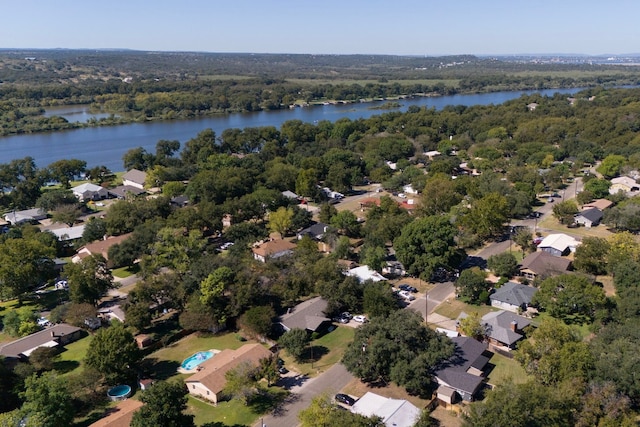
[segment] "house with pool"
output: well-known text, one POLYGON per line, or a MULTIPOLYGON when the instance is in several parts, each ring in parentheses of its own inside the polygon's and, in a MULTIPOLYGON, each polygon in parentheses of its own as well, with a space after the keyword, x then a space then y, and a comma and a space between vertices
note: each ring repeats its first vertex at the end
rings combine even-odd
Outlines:
POLYGON ((225 374, 244 363, 248 363, 256 367, 260 365, 260 360, 271 357, 272 353, 266 348, 260 344, 255 343, 253 344, 246 344, 236 350, 226 349, 216 354, 212 357, 198 364, 196 373, 185 379, 189 393, 194 396, 216 404, 222 399, 222 392, 226 384, 225 374))

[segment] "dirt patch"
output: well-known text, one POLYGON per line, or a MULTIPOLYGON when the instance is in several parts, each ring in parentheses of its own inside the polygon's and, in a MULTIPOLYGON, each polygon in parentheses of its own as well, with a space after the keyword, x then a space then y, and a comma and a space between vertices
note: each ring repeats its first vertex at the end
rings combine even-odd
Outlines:
POLYGON ((454 411, 447 410, 443 407, 438 406, 431 414, 431 418, 437 419, 439 423, 439 427, 458 427, 462 426, 462 417, 454 411))
POLYGON ((354 379, 344 387, 341 391, 352 396, 359 398, 368 392, 371 392, 385 397, 397 399, 403 399, 407 400, 419 408, 422 409, 428 405, 430 401, 414 396, 410 396, 405 389, 394 384, 389 384, 383 387, 372 387, 364 383, 358 379, 354 379))

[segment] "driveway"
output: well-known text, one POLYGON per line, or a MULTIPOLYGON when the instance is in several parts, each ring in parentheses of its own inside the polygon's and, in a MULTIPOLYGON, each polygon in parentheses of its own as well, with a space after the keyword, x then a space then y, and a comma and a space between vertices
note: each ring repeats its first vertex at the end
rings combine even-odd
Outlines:
POLYGON ((411 309, 421 314, 424 319, 427 308, 430 316, 431 316, 437 306, 446 300, 454 297, 454 287, 453 282, 445 282, 443 283, 439 283, 424 296, 418 298, 410 303, 407 308, 411 309))
POLYGON ((303 377, 287 381, 292 381, 289 388, 292 393, 285 405, 274 413, 263 417, 253 426, 255 427, 297 427, 299 424, 298 413, 309 406, 313 398, 324 393, 332 396, 354 379, 342 364, 338 363, 317 377, 309 379, 303 377))

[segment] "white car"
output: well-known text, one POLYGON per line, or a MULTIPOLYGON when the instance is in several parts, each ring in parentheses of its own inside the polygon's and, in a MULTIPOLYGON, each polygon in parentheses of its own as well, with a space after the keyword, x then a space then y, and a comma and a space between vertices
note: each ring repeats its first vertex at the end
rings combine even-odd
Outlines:
POLYGON ((411 301, 415 300, 415 296, 414 296, 408 291, 404 290, 400 290, 398 293, 398 295, 399 295, 406 300, 411 301))
POLYGON ((368 319, 363 315, 357 315, 353 317, 353 319, 354 321, 360 323, 364 323, 368 322, 368 319))

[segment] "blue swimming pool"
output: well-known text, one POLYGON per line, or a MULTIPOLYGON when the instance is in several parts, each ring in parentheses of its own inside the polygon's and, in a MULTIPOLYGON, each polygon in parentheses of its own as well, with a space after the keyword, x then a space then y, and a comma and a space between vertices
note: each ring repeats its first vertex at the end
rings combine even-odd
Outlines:
POLYGON ((108 397, 112 400, 121 400, 125 399, 130 396, 131 392, 131 387, 128 385, 119 385, 110 389, 109 389, 107 393, 108 397))
POLYGON ((181 367, 187 371, 194 370, 198 365, 214 356, 214 352, 210 351, 203 351, 195 354, 186 359, 182 362, 181 367))

